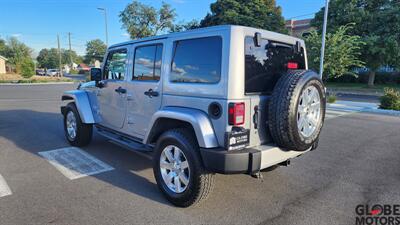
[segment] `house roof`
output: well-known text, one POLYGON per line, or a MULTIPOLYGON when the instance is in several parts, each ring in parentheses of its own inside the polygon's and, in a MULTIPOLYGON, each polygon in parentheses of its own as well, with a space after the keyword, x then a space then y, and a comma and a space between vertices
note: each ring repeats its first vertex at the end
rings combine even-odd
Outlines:
POLYGON ((89 66, 83 63, 81 63, 77 65, 80 67, 83 68, 89 68, 89 66))
POLYGON ((3 56, 0 55, 0 58, 6 61, 9 60, 3 56))
POLYGON ((293 27, 291 28, 306 26, 310 26, 311 20, 313 19, 304 19, 300 20, 287 20, 285 23, 286 27, 293 27))

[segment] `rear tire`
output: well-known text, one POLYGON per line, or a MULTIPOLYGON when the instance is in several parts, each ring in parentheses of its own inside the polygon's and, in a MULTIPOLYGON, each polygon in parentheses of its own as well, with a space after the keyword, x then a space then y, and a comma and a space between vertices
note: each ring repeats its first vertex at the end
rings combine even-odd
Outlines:
POLYGON ((164 132, 159 138, 156 145, 156 150, 153 165, 153 172, 159 188, 167 199, 173 204, 180 207, 187 207, 198 203, 206 199, 213 188, 214 184, 214 175, 205 170, 199 152, 199 148, 196 140, 190 129, 174 129, 164 132), (166 151, 174 152, 169 157, 174 159, 167 160, 166 151), (180 153, 178 159, 183 162, 177 162, 175 154, 179 149, 180 153), (167 163, 168 165, 162 167, 160 163, 167 163), (185 160, 188 167, 183 166, 185 160), (186 177, 181 181, 181 176, 186 177), (175 188, 177 184, 179 184, 179 188, 175 188), (180 166, 174 167, 177 163, 180 166), (176 181, 174 175, 178 177, 176 181), (169 179, 170 176, 174 178, 169 179), (184 180, 188 183, 185 184, 184 180))
POLYGON ((74 103, 68 103, 65 109, 64 116, 64 129, 66 137, 69 143, 73 146, 81 147, 85 146, 89 144, 92 138, 93 128, 92 124, 84 124, 81 119, 74 103))
POLYGON ((271 99, 269 103, 268 116, 269 127, 272 138, 278 146, 288 150, 304 151, 313 146, 318 139, 324 121, 326 102, 325 92, 323 84, 318 75, 314 71, 298 70, 290 70, 280 78, 274 89, 271 99))

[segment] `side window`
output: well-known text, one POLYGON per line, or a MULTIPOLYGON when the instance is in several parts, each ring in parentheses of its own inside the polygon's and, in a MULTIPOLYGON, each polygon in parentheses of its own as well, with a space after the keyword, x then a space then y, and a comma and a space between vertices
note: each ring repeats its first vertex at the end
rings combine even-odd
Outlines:
POLYGON ((103 79, 120 80, 124 80, 125 76, 126 66, 127 51, 126 49, 122 49, 120 50, 112 51, 108 54, 105 66, 104 67, 103 79))
POLYGON ((178 41, 174 43, 174 53, 171 67, 170 80, 172 82, 187 83, 218 83, 220 79, 221 75, 222 38, 214 36, 215 37, 210 37, 178 41))
POLYGON ((159 81, 161 76, 162 54, 162 47, 161 43, 156 45, 151 45, 140 47, 135 48, 135 56, 134 67, 133 80, 144 81, 159 81))

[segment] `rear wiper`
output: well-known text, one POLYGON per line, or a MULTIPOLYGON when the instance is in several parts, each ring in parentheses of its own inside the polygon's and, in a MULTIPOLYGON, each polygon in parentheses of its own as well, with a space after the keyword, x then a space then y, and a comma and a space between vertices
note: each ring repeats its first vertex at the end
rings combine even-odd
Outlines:
POLYGON ((280 47, 289 48, 293 48, 293 46, 288 44, 281 43, 275 42, 269 42, 267 46, 266 44, 266 49, 269 48, 273 47, 272 48, 280 47))

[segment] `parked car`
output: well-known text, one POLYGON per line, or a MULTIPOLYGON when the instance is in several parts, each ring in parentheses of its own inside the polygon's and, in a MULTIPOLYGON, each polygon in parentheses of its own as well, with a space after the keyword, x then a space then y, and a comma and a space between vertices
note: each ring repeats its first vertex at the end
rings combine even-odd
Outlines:
POLYGON ((47 75, 46 74, 45 70, 43 69, 36 69, 36 75, 43 76, 47 75))
POLYGON ((58 69, 48 69, 46 73, 47 76, 58 76, 60 74, 58 69))
POLYGON ((62 96, 62 100, 69 102, 60 108, 64 118, 65 136, 72 146, 85 146, 91 142, 93 126, 102 135, 116 143, 152 156, 154 175, 160 190, 170 202, 181 207, 187 207, 205 199, 212 189, 215 173, 227 174, 244 173, 260 178, 261 172, 277 165, 289 165, 289 160, 316 148, 325 115, 325 91, 322 81, 315 72, 308 70, 306 52, 304 41, 294 37, 249 27, 225 25, 169 34, 121 43, 108 48, 102 69, 91 68, 91 82, 80 85, 77 90, 67 91, 62 96))

